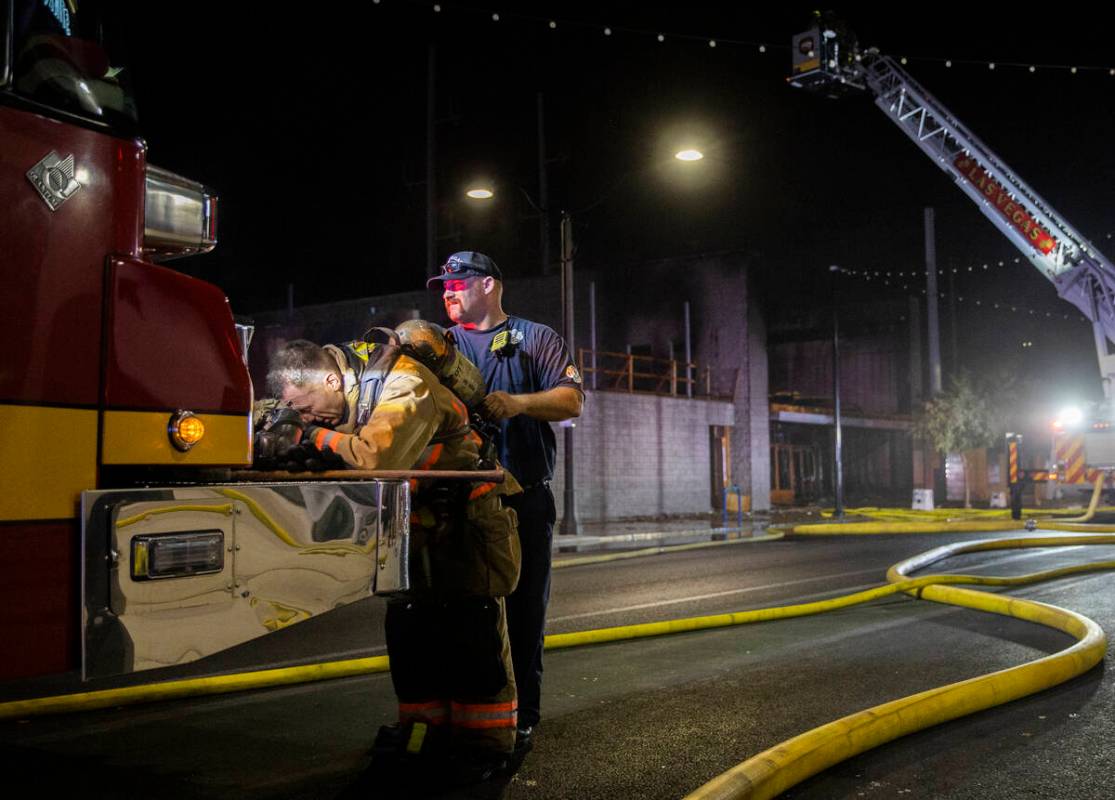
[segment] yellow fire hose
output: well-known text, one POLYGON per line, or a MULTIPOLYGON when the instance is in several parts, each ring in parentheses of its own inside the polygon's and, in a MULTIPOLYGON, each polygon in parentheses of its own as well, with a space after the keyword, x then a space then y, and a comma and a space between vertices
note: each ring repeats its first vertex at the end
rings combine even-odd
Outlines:
MULTIPOLYGON (((887 573, 888 585, 831 599, 788 606, 547 636, 546 649, 553 649, 796 617, 838 609, 902 592, 928 600, 997 613, 1053 627, 1077 638, 1077 643, 1063 651, 1015 667, 930 690, 868 709, 808 731, 753 757, 694 791, 688 798, 703 800, 730 798, 769 798, 834 764, 899 736, 1037 692, 1083 673, 1103 659, 1107 638, 1097 624, 1074 612, 1038 602, 950 586, 954 584, 1005 586, 1036 582, 1082 572, 1115 568, 1115 561, 1075 565, 1017 577, 962 575, 931 575, 908 579, 908 573, 960 553, 1019 548, 1115 544, 1115 535, 1090 535, 1058 537, 1034 537, 957 543, 929 551, 892 567, 887 573)), ((295 667, 0 703, 0 720, 52 713, 66 713, 148 701, 174 699, 380 672, 387 670, 386 656, 295 667)))
POLYGON ((292 667, 169 681, 142 685, 5 702, 0 704, 0 720, 28 718, 34 716, 80 712, 150 702, 180 699, 295 684, 383 672, 389 668, 386 655, 292 667))
POLYGON ((1022 528, 1022 523, 1012 520, 973 520, 969 521, 925 521, 903 522, 882 521, 839 523, 818 523, 793 526, 792 533, 802 535, 859 535, 909 533, 990 532, 1017 530, 1022 528))
MULTIPOLYGON (((969 521, 969 522, 951 520, 942 522, 925 521, 911 522, 885 522, 812 523, 794 526, 790 531, 796 535, 825 536, 952 533, 972 532, 978 533, 1020 530, 1025 530, 1024 523, 1012 520, 969 521)), ((1089 532, 1098 533, 1115 532, 1115 525, 1087 524, 1078 522, 1073 518, 1064 520, 1033 521, 1035 530, 1089 532)))
MULTIPOLYGON (((858 507, 844 509, 845 517, 865 517, 874 522, 921 522, 934 523, 995 520, 1006 522, 1010 520, 1010 511, 1006 509, 966 508, 938 508, 927 510, 891 507, 858 507)), ((1065 509, 1043 508, 1023 509, 1023 516, 1032 519, 1047 519, 1051 522, 1089 522, 1100 509, 1099 505, 1102 495, 1105 475, 1101 473, 1096 479, 1088 507, 1080 517, 1061 518, 1056 515, 1065 509)), ((820 511, 822 517, 831 519, 834 512, 830 509, 820 511)))
POLYGON ((1028 583, 1085 571, 1115 568, 1113 561, 1071 566, 1013 578, 966 575, 933 575, 911 580, 905 575, 957 554, 1009 548, 1114 544, 1115 536, 1095 535, 1080 537, 1029 538, 960 543, 935 549, 895 565, 887 573, 890 588, 929 600, 1018 618, 1061 630, 1079 641, 1063 651, 1024 664, 923 692, 860 711, 798 735, 748 759, 695 790, 685 800, 719 800, 774 797, 807 778, 835 764, 904 735, 1046 689, 1086 672, 1104 657, 1107 637, 1097 624, 1080 614, 1043 603, 973 590, 954 588, 944 584, 1013 585, 1028 583))
POLYGON ((1088 507, 1084 514, 1078 517, 1055 520, 1058 522, 1088 522, 1095 516, 1103 490, 1106 474, 1102 471, 1097 474, 1094 484, 1093 493, 1088 507))

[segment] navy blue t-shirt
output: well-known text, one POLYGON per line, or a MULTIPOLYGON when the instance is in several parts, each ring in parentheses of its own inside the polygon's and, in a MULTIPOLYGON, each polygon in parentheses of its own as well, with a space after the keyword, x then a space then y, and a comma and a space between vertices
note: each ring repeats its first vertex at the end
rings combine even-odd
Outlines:
MULTIPOLYGON (((482 374, 489 392, 503 391, 513 394, 526 394, 544 391, 560 386, 569 386, 581 391, 581 377, 562 338, 549 326, 510 316, 506 321, 489 330, 482 331, 455 326, 451 329, 461 353, 475 363, 482 374)), ((521 414, 501 421, 497 446, 501 463, 526 487, 552 479, 556 454, 556 441, 550 423, 521 414)))

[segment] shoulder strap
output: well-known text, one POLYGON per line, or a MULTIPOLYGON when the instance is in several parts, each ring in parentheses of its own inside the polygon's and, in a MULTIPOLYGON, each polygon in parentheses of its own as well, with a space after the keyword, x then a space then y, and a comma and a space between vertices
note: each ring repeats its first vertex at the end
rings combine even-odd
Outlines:
POLYGON ((359 430, 368 420, 378 401, 387 375, 393 367, 402 351, 395 343, 380 344, 356 341, 347 343, 341 346, 347 361, 357 377, 359 387, 356 407, 355 430, 359 430))

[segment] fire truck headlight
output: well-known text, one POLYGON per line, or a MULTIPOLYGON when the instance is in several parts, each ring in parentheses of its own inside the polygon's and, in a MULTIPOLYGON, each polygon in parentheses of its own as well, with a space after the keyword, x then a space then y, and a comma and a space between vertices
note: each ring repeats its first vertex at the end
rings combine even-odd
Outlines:
POLYGON ((171 416, 168 426, 168 435, 173 446, 184 453, 189 450, 203 438, 205 431, 204 423, 190 411, 178 410, 171 416))
POLYGON ((157 262, 211 251, 217 243, 216 230, 218 199, 213 191, 201 184, 147 163, 146 167, 144 233, 143 250, 146 256, 157 262))
POLYGON ((164 534, 138 535, 131 540, 131 578, 138 581, 189 576, 221 572, 224 567, 224 535, 222 531, 211 530, 164 534))
POLYGON ((1053 425, 1059 429, 1072 429, 1077 427, 1083 422, 1084 416, 1082 411, 1079 407, 1073 406, 1062 408, 1058 414, 1053 425))

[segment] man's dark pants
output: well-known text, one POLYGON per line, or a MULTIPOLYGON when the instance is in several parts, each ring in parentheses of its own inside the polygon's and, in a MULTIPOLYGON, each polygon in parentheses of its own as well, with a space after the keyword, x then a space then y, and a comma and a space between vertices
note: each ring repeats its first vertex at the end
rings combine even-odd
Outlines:
POLYGON ((522 570, 517 588, 507 599, 506 603, 512 658, 518 690, 518 724, 520 728, 536 726, 540 718, 540 695, 543 667, 542 659, 546 610, 550 592, 552 539, 556 513, 554 499, 548 484, 537 484, 516 495, 505 497, 503 501, 517 512, 522 554, 522 570))

